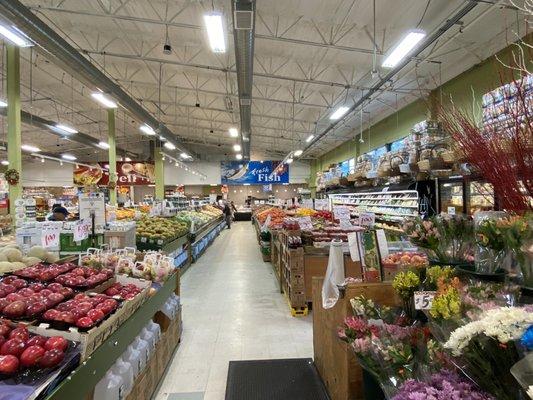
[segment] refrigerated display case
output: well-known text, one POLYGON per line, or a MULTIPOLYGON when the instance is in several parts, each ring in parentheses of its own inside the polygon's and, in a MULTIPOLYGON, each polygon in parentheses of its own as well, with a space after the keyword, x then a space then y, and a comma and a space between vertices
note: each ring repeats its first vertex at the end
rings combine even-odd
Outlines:
POLYGON ((440 182, 439 189, 439 195, 440 203, 439 208, 440 212, 451 214, 461 214, 465 212, 465 194, 464 181, 461 179, 456 181, 452 181, 440 182))
POLYGON ((492 185, 486 182, 479 180, 466 179, 462 177, 457 177, 444 180, 439 178, 437 182, 439 213, 459 214, 464 213, 471 215, 478 211, 496 210, 494 192, 492 185))
POLYGON ((473 215, 476 211, 490 211, 495 209, 495 202, 494 191, 493 186, 489 183, 481 181, 470 181, 467 185, 467 194, 466 198, 467 202, 467 211, 469 215, 473 215))

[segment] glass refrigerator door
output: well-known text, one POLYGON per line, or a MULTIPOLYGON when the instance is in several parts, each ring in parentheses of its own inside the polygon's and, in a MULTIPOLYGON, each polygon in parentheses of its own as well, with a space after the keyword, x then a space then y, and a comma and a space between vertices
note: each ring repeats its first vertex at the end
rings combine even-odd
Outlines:
POLYGON ((494 210, 494 192, 493 187, 490 183, 475 181, 467 183, 468 196, 467 200, 468 214, 472 215, 478 211, 489 211, 494 210))
POLYGON ((440 212, 444 213, 455 214, 459 214, 464 213, 463 204, 463 181, 457 181, 455 182, 446 182, 440 183, 440 212))

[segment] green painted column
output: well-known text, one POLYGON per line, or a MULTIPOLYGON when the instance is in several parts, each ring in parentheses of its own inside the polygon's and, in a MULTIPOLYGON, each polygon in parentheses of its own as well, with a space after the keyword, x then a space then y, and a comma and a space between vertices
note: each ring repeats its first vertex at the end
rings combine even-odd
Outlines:
MULTIPOLYGON (((21 176, 22 171, 21 136, 21 113, 20 90, 20 52, 17 46, 6 44, 7 54, 7 100, 8 104, 7 115, 8 133, 7 138, 9 169, 16 169, 21 176)), ((9 190, 10 212, 13 217, 15 212, 15 200, 21 198, 22 194, 22 185, 19 179, 18 185, 9 185, 9 190)))
MULTIPOLYGON (((109 173, 111 178, 117 179, 116 166, 116 138, 115 115, 115 109, 108 109, 108 143, 109 147, 108 151, 109 157, 109 173)), ((117 205, 117 191, 116 187, 110 191, 110 205, 117 205)))
POLYGON ((154 147, 155 176, 155 199, 159 200, 163 200, 165 191, 164 186, 164 164, 161 152, 161 147, 157 143, 154 147))

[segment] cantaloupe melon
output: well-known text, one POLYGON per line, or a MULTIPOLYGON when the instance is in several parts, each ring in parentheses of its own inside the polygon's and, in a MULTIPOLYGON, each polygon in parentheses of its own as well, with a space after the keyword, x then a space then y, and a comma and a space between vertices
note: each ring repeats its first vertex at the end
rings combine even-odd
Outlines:
POLYGON ((8 248, 3 251, 4 254, 10 262, 21 262, 23 256, 20 250, 13 248, 8 248))
POLYGON ((32 266, 41 262, 42 260, 36 257, 24 257, 22 260, 23 263, 27 266, 32 266))
POLYGON ((33 246, 29 251, 27 255, 29 257, 36 257, 40 259, 40 260, 44 260, 47 257, 48 253, 43 247, 39 246, 33 246))

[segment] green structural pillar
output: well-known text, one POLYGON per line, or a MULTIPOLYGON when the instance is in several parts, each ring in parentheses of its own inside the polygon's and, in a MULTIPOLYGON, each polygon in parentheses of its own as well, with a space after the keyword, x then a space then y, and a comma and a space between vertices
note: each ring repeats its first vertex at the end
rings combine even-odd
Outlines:
MULTIPOLYGON (((15 169, 21 174, 22 163, 21 146, 21 113, 20 90, 20 57, 19 48, 13 45, 7 44, 7 98, 8 106, 7 115, 8 133, 7 138, 9 169, 15 169)), ((14 217, 15 209, 15 200, 21 198, 22 194, 22 187, 20 179, 18 185, 9 185, 10 214, 14 217)))
MULTIPOLYGON (((108 142, 109 148, 108 152, 109 156, 109 167, 110 181, 112 177, 115 182, 117 178, 116 167, 116 139, 115 116, 115 109, 108 109, 108 142)), ((117 205, 117 192, 116 187, 110 190, 110 205, 117 205)))
POLYGON ((160 200, 164 200, 164 191, 165 193, 164 184, 164 165, 163 158, 161 152, 161 147, 156 144, 154 147, 155 176, 155 199, 160 200))

